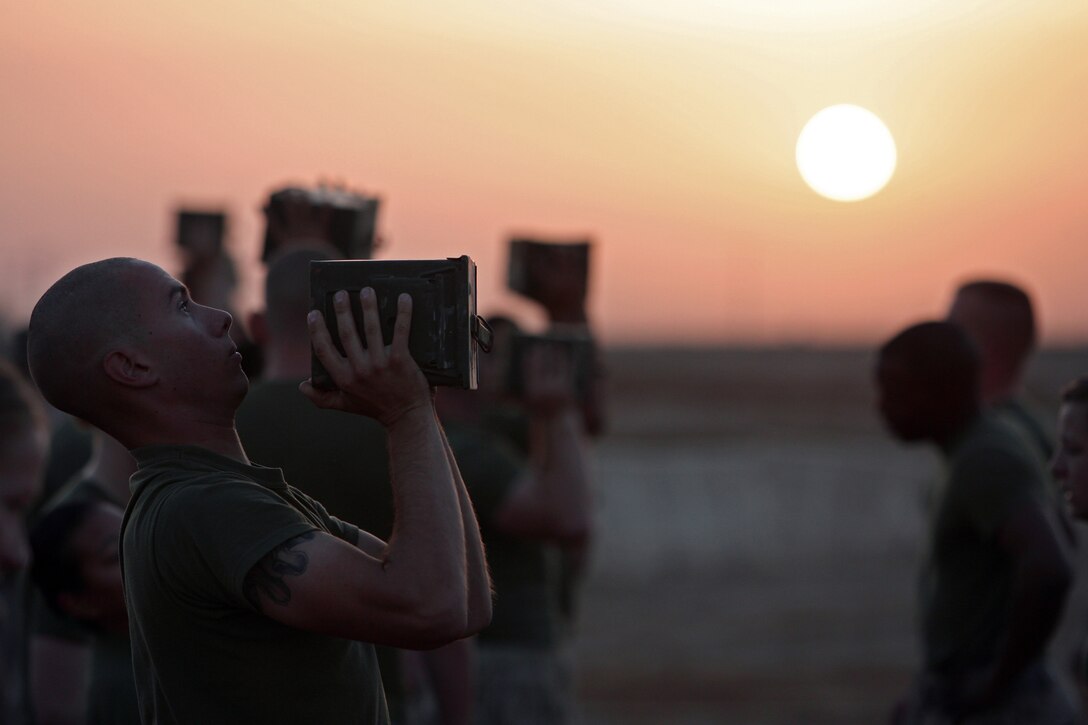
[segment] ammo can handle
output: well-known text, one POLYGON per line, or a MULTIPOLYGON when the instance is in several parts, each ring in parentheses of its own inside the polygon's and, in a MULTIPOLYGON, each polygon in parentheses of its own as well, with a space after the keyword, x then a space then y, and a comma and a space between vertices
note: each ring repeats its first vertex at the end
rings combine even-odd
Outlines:
POLYGON ((492 348, 494 337, 493 331, 485 319, 475 314, 472 323, 472 335, 479 345, 483 352, 489 353, 492 348))

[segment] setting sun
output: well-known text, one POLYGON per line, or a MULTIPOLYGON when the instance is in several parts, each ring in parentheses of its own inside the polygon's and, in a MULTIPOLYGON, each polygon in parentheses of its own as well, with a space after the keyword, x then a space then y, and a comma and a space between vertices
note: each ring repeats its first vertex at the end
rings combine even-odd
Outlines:
POLYGON ((839 201, 855 201, 870 197, 886 185, 895 170, 897 157, 895 141, 886 126, 875 114, 859 106, 843 104, 822 109, 806 124, 797 141, 796 154, 797 166, 806 183, 820 195, 839 201))

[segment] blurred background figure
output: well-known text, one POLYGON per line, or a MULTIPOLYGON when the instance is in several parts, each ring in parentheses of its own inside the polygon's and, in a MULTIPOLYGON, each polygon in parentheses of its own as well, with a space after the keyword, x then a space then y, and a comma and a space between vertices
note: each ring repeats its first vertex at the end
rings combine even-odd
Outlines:
MULTIPOLYGON (((1062 393, 1061 406, 1059 411, 1057 444, 1051 464, 1051 471, 1055 480, 1059 484, 1073 517, 1082 523, 1088 521, 1088 377, 1082 376, 1069 384, 1062 393)), ((1083 635, 1083 627, 1080 631, 1082 637, 1074 650, 1073 659, 1074 678, 1083 696, 1088 690, 1088 638, 1083 635)), ((1088 577, 1081 555, 1076 572, 1079 579, 1088 577)), ((1078 609, 1073 615, 1082 614, 1083 610, 1078 609)))
MULTIPOLYGON (((1034 354, 1039 334, 1039 327, 1031 297, 1023 287, 1005 280, 983 278, 966 281, 957 288, 947 314, 947 320, 962 327, 980 354, 981 404, 1015 432, 1044 468, 1048 467, 1054 451, 1050 425, 1044 424, 1036 413, 1024 384, 1024 376, 1034 354)), ((1062 620, 1050 647, 1055 661, 1067 665, 1059 671, 1063 677, 1072 674, 1071 682, 1078 682, 1076 659, 1080 644, 1088 633, 1088 576, 1076 576, 1062 620)), ((1050 490, 1053 501, 1053 515, 1059 523, 1076 572, 1088 572, 1088 548, 1077 545, 1077 536, 1065 500, 1052 478, 1050 490)), ((1078 684, 1083 702, 1088 703, 1088 689, 1078 684)))
POLYGON ((904 442, 933 444, 945 460, 947 476, 930 500, 928 552, 920 580, 919 613, 923 663, 913 688, 895 709, 892 721, 898 725, 942 723, 1062 725, 1076 720, 1073 704, 1050 672, 1045 660, 1046 646, 1058 622, 1072 576, 1053 518, 1047 483, 1034 455, 1006 425, 983 413, 979 390, 980 363, 973 345, 959 326, 945 322, 928 322, 905 329, 880 348, 876 374, 880 413, 893 436, 904 442))
MULTIPOLYGON (((306 316, 310 308, 309 287, 309 261, 335 258, 335 249, 316 238, 311 238, 312 247, 296 245, 280 250, 269 267, 265 287, 265 309, 251 316, 251 327, 265 359, 262 377, 251 383, 250 390, 236 413, 236 428, 250 457, 263 465, 280 468, 294 486, 323 503, 332 515, 361 527, 387 541, 392 532, 393 502, 389 478, 385 430, 378 422, 366 417, 317 408, 299 390, 299 384, 310 376, 311 356, 306 316)), ((390 648, 376 647, 391 720, 398 722, 402 703, 398 657, 390 648)))
POLYGON ((1037 326, 1031 298, 1025 290, 1014 284, 1001 280, 979 279, 963 283, 956 291, 947 314, 947 320, 961 326, 978 350, 980 357, 980 373, 981 403, 1017 429, 1043 461, 1049 461, 1053 447, 1047 429, 1032 412, 1024 397, 1023 377, 1037 341, 1037 326))
POLYGON ((90 461, 42 506, 32 536, 35 551, 34 582, 38 584, 30 622, 30 688, 37 725, 91 723, 138 723, 138 715, 127 622, 116 609, 120 594, 120 570, 116 555, 121 520, 112 514, 123 512, 130 497, 129 478, 136 468, 135 460, 121 444, 104 433, 84 423, 93 440, 90 461), (61 507, 66 513, 53 513, 61 507))
POLYGON ((60 639, 59 635, 36 634, 32 658, 32 687, 36 724, 43 725, 55 723, 87 725, 139 723, 118 547, 123 510, 111 501, 91 496, 74 497, 47 510, 32 528, 30 537, 34 555, 31 578, 56 619, 82 629, 83 642, 73 642, 66 652, 49 643, 49 638, 60 639))
POLYGON ((252 342, 236 305, 236 294, 239 281, 235 262, 227 246, 228 230, 228 215, 222 210, 211 210, 179 209, 176 213, 176 226, 175 245, 180 258, 181 269, 177 277, 189 290, 191 298, 201 304, 229 312, 235 321, 229 333, 243 355, 243 370, 254 377, 259 371, 260 363, 259 350, 252 342))
POLYGON ((592 348, 592 363, 581 405, 585 422, 585 430, 592 438, 604 433, 606 423, 605 396, 605 376, 599 348, 590 324, 587 306, 591 268, 590 263, 593 244, 590 240, 560 241, 520 238, 512 238, 509 243, 508 284, 511 290, 541 305, 547 315, 549 332, 587 340, 592 348))
MULTIPOLYGON (((291 484, 322 502, 332 515, 355 524, 387 541, 391 537, 394 515, 385 429, 374 419, 317 408, 297 390, 300 383, 311 376, 311 349, 306 317, 310 307, 310 261, 346 258, 348 253, 368 255, 374 250, 376 201, 372 210, 361 195, 290 187, 274 193, 265 209, 268 226, 265 248, 269 264, 265 285, 265 307, 250 317, 250 328, 262 351, 265 366, 237 412, 236 423, 242 442, 251 457, 262 464, 282 468, 291 484)), ((427 674, 434 682, 441 725, 467 725, 471 700, 469 644, 466 640, 421 655, 427 674)), ((410 723, 411 695, 406 689, 402 651, 387 647, 375 647, 392 723, 410 723)))
POLYGON ((571 674, 562 609, 563 592, 562 557, 566 546, 584 551, 592 535, 592 511, 583 417, 577 405, 569 349, 557 343, 538 344, 521 359, 519 375, 522 381, 520 402, 527 421, 527 442, 524 450, 487 425, 487 415, 509 395, 507 384, 511 371, 503 367, 517 331, 513 323, 498 324, 492 353, 481 356, 481 390, 440 389, 437 407, 480 522, 495 590, 492 624, 477 636, 476 720, 481 725, 571 722, 574 708, 571 674))
POLYGON ((25 632, 25 589, 18 580, 30 561, 30 548, 26 536, 25 515, 39 491, 46 461, 49 433, 43 403, 27 380, 8 361, 0 359, 0 717, 4 723, 20 724, 29 722, 26 693, 25 632))

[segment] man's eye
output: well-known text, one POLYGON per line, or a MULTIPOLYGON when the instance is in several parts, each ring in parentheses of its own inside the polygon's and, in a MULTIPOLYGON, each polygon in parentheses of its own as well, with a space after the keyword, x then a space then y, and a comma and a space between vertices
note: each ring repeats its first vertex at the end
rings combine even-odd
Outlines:
POLYGON ((189 309, 189 301, 187 300, 182 300, 181 304, 180 302, 179 308, 183 311, 188 311, 189 309))

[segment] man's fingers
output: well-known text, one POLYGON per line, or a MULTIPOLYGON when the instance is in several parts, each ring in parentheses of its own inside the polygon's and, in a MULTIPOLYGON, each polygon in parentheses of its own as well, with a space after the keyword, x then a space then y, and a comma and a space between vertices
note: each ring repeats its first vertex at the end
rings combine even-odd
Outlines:
POLYGON ((313 387, 311 380, 308 379, 300 384, 299 389, 308 399, 318 407, 323 408, 342 408, 343 392, 338 390, 322 390, 313 387))
POLYGON ((381 365, 386 358, 385 345, 382 333, 376 293, 373 288, 365 287, 360 291, 363 319, 363 328, 368 352, 375 365, 381 365))
POLYGON ((409 355, 409 342, 412 312, 412 297, 406 293, 401 293, 398 298, 398 306, 391 348, 396 356, 409 355))
POLYGON ((313 349, 315 354, 335 381, 343 380, 348 372, 347 361, 340 354, 335 347, 321 311, 313 310, 308 314, 307 321, 313 349))
POLYGON ((345 354, 352 366, 365 360, 365 354, 357 333, 354 316, 349 300, 349 294, 343 290, 334 293, 334 307, 340 340, 345 354))

